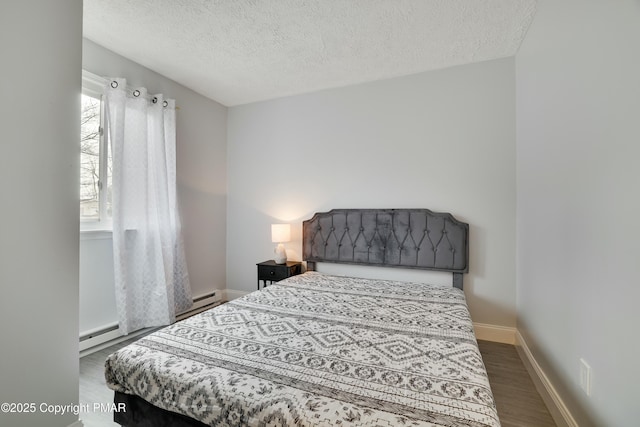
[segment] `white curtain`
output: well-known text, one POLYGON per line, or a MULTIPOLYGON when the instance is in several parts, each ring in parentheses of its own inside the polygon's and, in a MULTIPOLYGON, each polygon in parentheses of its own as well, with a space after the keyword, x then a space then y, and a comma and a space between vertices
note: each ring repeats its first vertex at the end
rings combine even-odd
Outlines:
POLYGON ((176 313, 182 312, 192 306, 192 296, 186 266, 180 221, 176 198, 176 146, 175 101, 171 99, 164 100, 162 95, 149 96, 144 88, 128 90, 125 79, 112 79, 106 86, 105 107, 109 141, 112 151, 112 173, 113 239, 116 298, 120 331, 125 334, 146 327, 166 325, 175 322, 176 313))

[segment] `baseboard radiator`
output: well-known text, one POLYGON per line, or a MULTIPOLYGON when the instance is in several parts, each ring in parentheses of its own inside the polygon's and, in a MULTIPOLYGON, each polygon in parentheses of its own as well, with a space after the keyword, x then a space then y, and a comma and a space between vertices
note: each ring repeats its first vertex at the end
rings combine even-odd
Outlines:
MULTIPOLYGON (((149 333, 159 328, 148 328, 133 332, 126 336, 121 334, 117 323, 113 323, 102 327, 86 331, 80 334, 79 341, 79 345, 80 357, 84 356, 122 341, 141 335, 149 333)), ((221 300, 216 296, 216 292, 194 298, 194 302, 192 307, 186 311, 176 315, 176 321, 182 320, 221 304, 221 300)))
POLYGON ((176 314, 176 321, 180 321, 220 304, 220 299, 216 297, 216 292, 201 296, 194 299, 192 307, 186 311, 182 313, 176 314))

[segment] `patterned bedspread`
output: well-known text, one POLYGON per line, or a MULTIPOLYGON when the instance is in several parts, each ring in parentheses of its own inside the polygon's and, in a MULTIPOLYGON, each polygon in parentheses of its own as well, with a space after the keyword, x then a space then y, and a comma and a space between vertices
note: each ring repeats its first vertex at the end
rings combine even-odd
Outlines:
POLYGON ((338 277, 307 272, 197 315, 147 336, 111 355, 106 362, 107 385, 114 390, 139 396, 157 407, 183 414, 213 426, 500 426, 484 365, 477 346, 463 292, 455 288, 409 283, 338 277))

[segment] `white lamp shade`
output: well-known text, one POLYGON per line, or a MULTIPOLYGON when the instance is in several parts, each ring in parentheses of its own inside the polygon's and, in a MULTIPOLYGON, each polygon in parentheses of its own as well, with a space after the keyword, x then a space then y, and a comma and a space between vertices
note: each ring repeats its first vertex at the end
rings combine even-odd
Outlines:
POLYGON ((272 234, 272 242, 275 243, 290 242, 290 224, 271 224, 272 234))

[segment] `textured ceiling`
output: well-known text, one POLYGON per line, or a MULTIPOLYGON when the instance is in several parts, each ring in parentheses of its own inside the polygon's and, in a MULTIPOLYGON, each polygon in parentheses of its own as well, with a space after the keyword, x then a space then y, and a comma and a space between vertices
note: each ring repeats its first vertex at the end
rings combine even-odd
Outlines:
POLYGON ((456 65, 505 57, 515 55, 534 15, 536 0, 208 0, 84 0, 84 36, 98 44, 147 67, 227 106, 388 78, 456 65))

